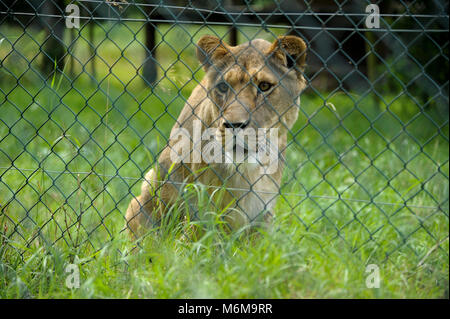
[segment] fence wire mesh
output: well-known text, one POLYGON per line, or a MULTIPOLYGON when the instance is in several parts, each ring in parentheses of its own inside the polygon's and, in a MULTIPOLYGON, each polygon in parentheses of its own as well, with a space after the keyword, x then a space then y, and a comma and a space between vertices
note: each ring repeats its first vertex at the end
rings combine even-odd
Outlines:
MULTIPOLYGON (((343 241, 353 251, 367 244, 382 247, 388 258, 401 247, 419 256, 425 247, 434 245, 448 257, 448 246, 440 245, 448 239, 448 88, 448 1, 379 1, 379 27, 371 28, 366 25, 368 1, 325 1, 314 4, 307 1, 260 1, 241 3, 237 1, 200 1, 182 5, 177 1, 154 2, 124 1, 12 1, 0 0, 0 196, 1 246, 13 248, 20 256, 31 245, 57 245, 97 250, 124 231, 126 210, 131 200, 138 195, 147 172, 158 165, 157 161, 168 143, 171 130, 184 106, 191 108, 188 98, 195 87, 203 87, 205 72, 195 54, 198 40, 208 33, 233 46, 260 38, 272 43, 281 35, 299 36, 307 43, 305 71, 293 67, 305 77, 306 88, 302 91, 298 119, 288 131, 286 144, 280 149, 285 166, 280 184, 276 191, 255 189, 255 180, 228 187, 224 180, 201 184, 211 196, 217 188, 229 193, 235 205, 246 213, 239 201, 250 193, 255 194, 254 203, 265 202, 259 214, 285 215, 307 231, 324 233, 330 241, 343 241), (79 7, 79 25, 68 25, 68 20, 73 21, 68 5, 79 7), (268 193, 270 200, 261 200, 268 193)), ((285 115, 278 105, 271 106, 277 120, 285 115)), ((236 95, 252 85, 248 82, 236 95)), ((242 175, 239 169, 230 175, 242 175)), ((161 198, 160 191, 153 196, 161 198)))

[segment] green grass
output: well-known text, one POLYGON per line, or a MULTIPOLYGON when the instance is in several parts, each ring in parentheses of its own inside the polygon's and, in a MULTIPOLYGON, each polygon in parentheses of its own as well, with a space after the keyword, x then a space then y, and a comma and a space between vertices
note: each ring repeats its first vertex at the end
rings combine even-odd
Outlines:
MULTIPOLYGON (((161 81, 153 91, 135 74, 143 59, 142 48, 132 36, 143 42, 143 35, 138 25, 112 27, 105 23, 109 39, 99 27, 95 31, 97 50, 95 84, 87 74, 93 69, 86 40, 78 39, 74 53, 79 60, 65 69, 71 80, 57 76, 45 83, 30 69, 24 57, 37 69, 41 58, 36 41, 41 44, 44 34, 37 32, 19 39, 23 31, 11 28, 1 33, 0 55, 6 69, 0 69, 0 205, 0 297, 75 298, 106 297, 129 298, 347 298, 448 298, 448 232, 448 123, 431 109, 421 112, 413 97, 404 94, 384 96, 382 103, 369 94, 351 92, 317 93, 309 88, 302 96, 300 117, 291 134, 282 194, 278 199, 273 226, 249 234, 242 230, 231 234, 221 231, 220 219, 202 190, 192 195, 202 198, 205 220, 186 220, 180 224, 173 217, 136 246, 123 231, 125 210, 131 198, 129 190, 137 194, 140 188, 140 178, 151 167, 187 97, 203 74, 195 58, 190 36, 196 40, 203 34, 213 32, 206 28, 161 26, 159 38, 167 42, 158 49, 161 81), (81 284, 80 289, 67 289, 65 267, 74 261, 80 264, 81 284), (367 289, 367 264, 378 264, 382 283, 379 289, 367 289), (193 238, 192 228, 204 229, 197 238, 193 238)), ((177 216, 186 211, 182 200, 169 216, 177 216)), ((227 29, 215 28, 221 36, 227 29)), ((265 32, 256 36, 271 39, 265 32)), ((244 30, 249 37, 255 35, 249 30, 244 30)))

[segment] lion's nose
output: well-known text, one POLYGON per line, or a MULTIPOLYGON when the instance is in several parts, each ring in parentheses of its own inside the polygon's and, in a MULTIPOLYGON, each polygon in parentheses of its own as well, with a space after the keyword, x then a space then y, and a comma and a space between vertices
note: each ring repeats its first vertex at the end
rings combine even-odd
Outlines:
POLYGON ((232 129, 237 128, 244 129, 249 125, 250 121, 251 120, 248 120, 244 122, 236 122, 224 121, 224 123, 223 124, 225 128, 230 128, 232 129))

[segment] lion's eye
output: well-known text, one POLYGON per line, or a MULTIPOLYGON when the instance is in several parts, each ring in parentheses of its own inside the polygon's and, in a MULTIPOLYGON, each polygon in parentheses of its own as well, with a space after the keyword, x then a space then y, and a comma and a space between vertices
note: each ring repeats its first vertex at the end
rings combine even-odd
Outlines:
POLYGON ((260 82, 258 86, 259 90, 261 90, 263 92, 268 91, 273 85, 267 82, 260 82))
POLYGON ((219 92, 224 93, 226 93, 228 91, 229 87, 227 83, 225 82, 219 82, 221 83, 217 84, 216 88, 217 88, 219 92))

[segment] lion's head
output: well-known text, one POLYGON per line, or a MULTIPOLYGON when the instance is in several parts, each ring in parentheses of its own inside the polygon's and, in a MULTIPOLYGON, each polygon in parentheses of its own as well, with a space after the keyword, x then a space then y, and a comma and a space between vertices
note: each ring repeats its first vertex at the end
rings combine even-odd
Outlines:
POLYGON ((306 56, 306 43, 298 37, 292 36, 281 36, 272 43, 259 39, 236 46, 230 46, 214 36, 206 35, 198 41, 197 55, 206 72, 204 80, 202 84, 207 92, 207 97, 214 106, 215 117, 213 126, 217 127, 217 139, 224 139, 224 131, 229 128, 251 129, 256 130, 260 128, 278 128, 282 133, 292 128, 298 116, 299 96, 305 85, 303 74, 306 56))

